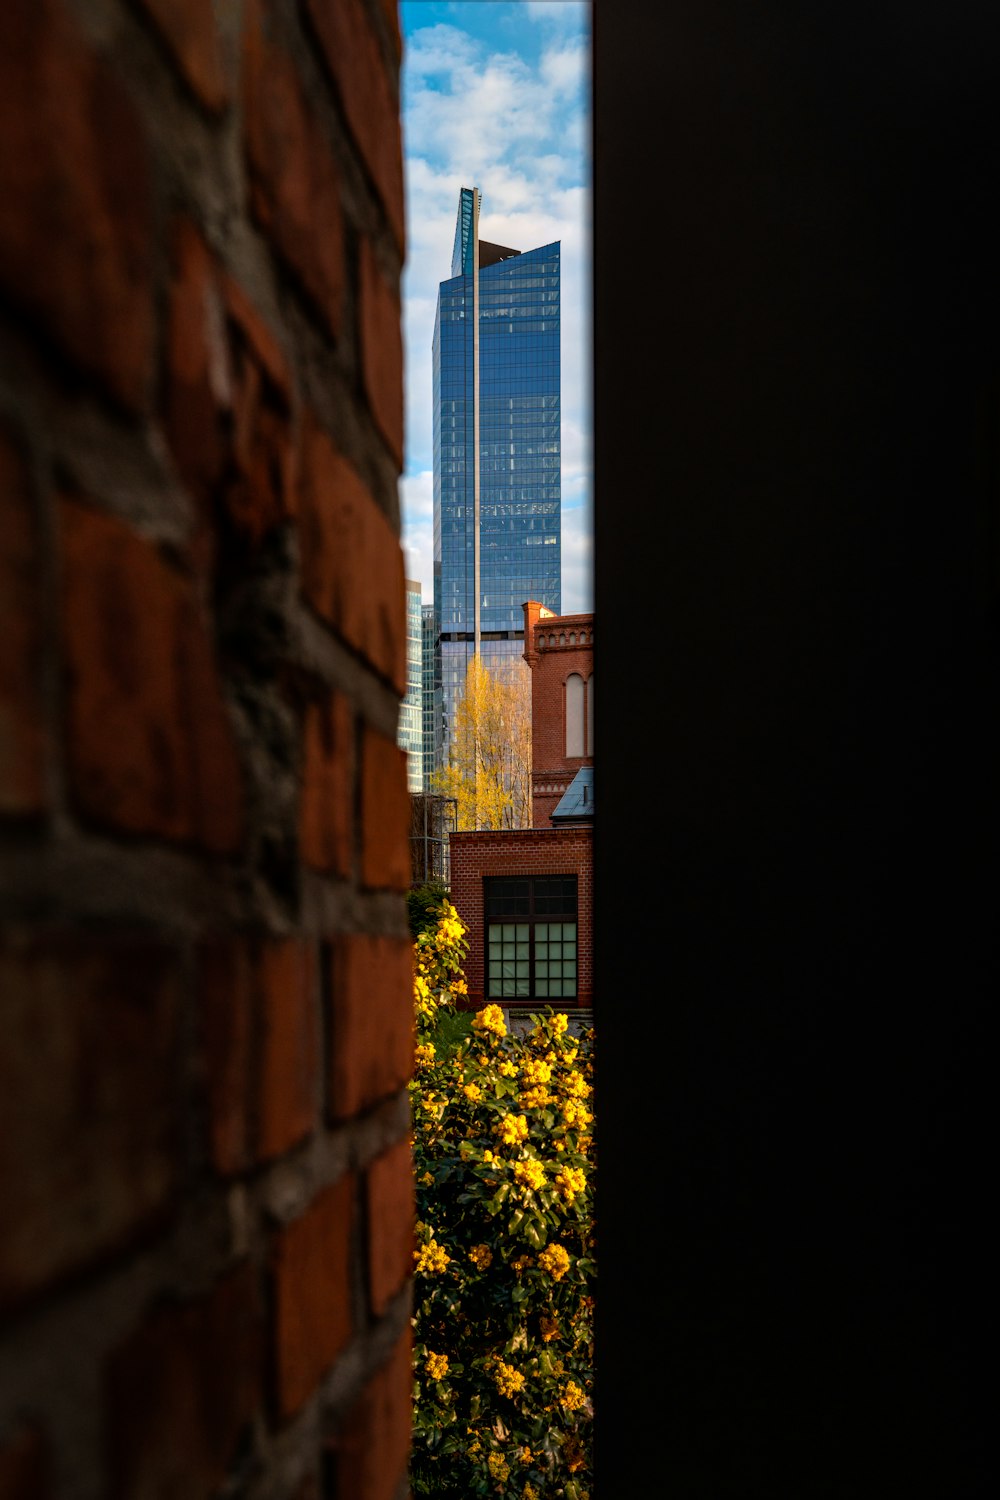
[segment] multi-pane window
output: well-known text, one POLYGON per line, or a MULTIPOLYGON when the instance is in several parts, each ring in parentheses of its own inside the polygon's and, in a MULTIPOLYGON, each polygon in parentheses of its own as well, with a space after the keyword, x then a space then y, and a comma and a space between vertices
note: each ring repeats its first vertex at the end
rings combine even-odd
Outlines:
POLYGON ((536 1001, 575 1002, 577 991, 577 876, 571 875, 525 877, 487 877, 484 882, 487 951, 486 956, 486 990, 489 998, 509 1004, 536 1001))

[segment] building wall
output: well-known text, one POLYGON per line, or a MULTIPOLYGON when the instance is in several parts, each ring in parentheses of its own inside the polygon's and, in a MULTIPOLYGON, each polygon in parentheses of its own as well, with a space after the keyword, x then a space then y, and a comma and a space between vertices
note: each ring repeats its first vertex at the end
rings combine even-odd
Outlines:
POLYGON ((593 718, 587 711, 585 695, 586 755, 566 756, 566 679, 575 672, 584 680, 584 695, 594 692, 593 674, 594 642, 594 613, 560 616, 542 613, 536 600, 524 604, 526 659, 532 671, 532 754, 533 826, 549 827, 552 812, 580 767, 594 764, 590 727, 593 718))
POLYGON ((0 1493, 21 1500, 146 1497, 391 1500, 405 1494, 411 1394, 409 1305, 413 1211, 407 1084, 412 1065, 411 948, 406 921, 408 796, 395 725, 405 682, 405 611, 397 490, 404 442, 399 276, 405 248, 398 90, 401 38, 392 0, 190 6, 182 0, 10 0, 0 22, 0 497, 0 1120, 0 1493))
POLYGON ((416 794, 422 792, 424 775, 423 666, 423 639, 421 589, 420 581, 406 580, 406 691, 400 708, 398 742, 406 753, 407 776, 409 792, 416 794))
POLYGON ((470 831, 451 834, 451 899, 468 930, 469 950, 465 970, 471 1008, 480 1008, 485 1004, 484 969, 485 958, 483 880, 487 876, 561 874, 575 874, 578 879, 578 1008, 589 1009, 593 1006, 593 828, 579 825, 567 828, 495 831, 470 831))
POLYGON ((441 710, 446 727, 438 752, 445 759, 456 705, 474 649, 477 604, 474 583, 475 504, 473 260, 482 247, 479 279, 480 623, 483 661, 521 656, 523 645, 522 601, 536 597, 556 612, 560 609, 561 567, 560 330, 561 248, 558 242, 492 260, 496 247, 478 246, 472 217, 473 188, 461 189, 451 278, 440 283, 433 341, 435 606, 441 638, 441 710))

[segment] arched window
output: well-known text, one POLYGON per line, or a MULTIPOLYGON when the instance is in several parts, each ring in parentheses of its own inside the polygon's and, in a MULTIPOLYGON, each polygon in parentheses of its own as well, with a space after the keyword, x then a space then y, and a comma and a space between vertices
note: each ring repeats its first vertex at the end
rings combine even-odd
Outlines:
POLYGON ((566 757, 584 756, 585 752, 584 746, 585 724, 584 686, 581 675, 574 673, 566 679, 566 757))
POLYGON ((593 757, 594 753, 594 675, 592 671, 586 685, 586 754, 593 757))

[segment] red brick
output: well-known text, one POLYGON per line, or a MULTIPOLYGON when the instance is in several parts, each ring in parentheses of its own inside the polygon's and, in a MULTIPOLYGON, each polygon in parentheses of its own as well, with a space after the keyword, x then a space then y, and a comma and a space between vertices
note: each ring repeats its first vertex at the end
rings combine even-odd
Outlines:
POLYGON ((62 0, 5 0, 4 43, 0 50, 0 204, 0 283, 17 305, 44 325, 49 334, 80 368, 101 378, 114 396, 130 410, 145 409, 150 391, 155 335, 152 261, 153 243, 152 193, 145 129, 132 99, 106 63, 95 54, 62 0))
POLYGON ((0 816, 38 813, 45 801, 45 738, 40 690, 42 635, 38 543, 25 461, 14 442, 0 428, 0 491, 5 499, 4 523, 0 537, 0 816))
POLYGON ((303 729, 303 765, 299 828, 301 858, 308 866, 323 873, 347 877, 352 870, 354 768, 353 717, 350 701, 342 694, 334 692, 320 703, 310 703, 305 710, 303 729))
MULTIPOLYGON (((405 246, 402 147, 398 105, 384 63, 379 43, 362 0, 308 0, 308 10, 339 94, 350 129, 361 150, 364 162, 379 192, 402 256, 405 246)), ((395 38, 399 37, 398 19, 395 15, 395 38)))
POLYGON ((315 611, 355 650, 363 655, 402 697, 406 689, 406 632, 404 558, 396 533, 371 495, 361 476, 313 418, 307 420, 304 427, 301 505, 302 592, 315 611))
POLYGON ((44 1500, 50 1493, 44 1447, 40 1433, 34 1428, 24 1428, 0 1450, 0 1500, 44 1500))
POLYGON ((238 328, 254 358, 276 389, 288 400, 291 389, 291 377, 286 356, 276 334, 265 320, 243 287, 227 272, 221 272, 221 289, 229 319, 238 328))
POLYGON ((399 0, 381 0, 381 7, 388 23, 390 39, 397 63, 402 59, 403 44, 399 18, 399 0))
POLYGON ((71 786, 77 806, 85 815, 128 832, 199 844, 217 853, 238 848, 242 821, 241 769, 208 634, 191 582, 164 561, 156 547, 135 534, 122 522, 67 499, 59 505, 63 553, 62 623, 67 673, 71 786))
POLYGON ((231 404, 231 373, 215 262, 198 229, 187 219, 174 222, 171 240, 171 272, 167 342, 167 377, 165 397, 165 431, 180 473, 207 510, 225 466, 228 444, 221 416, 231 404))
POLYGON ((367 1193, 369 1280, 372 1311, 377 1318, 385 1313, 389 1304, 410 1278, 413 1267, 414 1229, 416 1212, 412 1145, 409 1139, 403 1139, 372 1162, 368 1169, 366 1180, 367 1193))
POLYGON ((180 986, 169 953, 149 941, 104 934, 98 939, 51 934, 5 938, 0 949, 0 994, 2 998, 4 1047, 0 1050, 0 1195, 6 1225, 0 1241, 0 1307, 16 1303, 66 1274, 93 1263, 161 1222, 174 1187, 174 1051, 180 986))
POLYGON ((352 933, 335 940, 331 956, 331 982, 333 1011, 330 1068, 330 1107, 333 1120, 349 1118, 398 1092, 412 1075, 414 1065, 413 984, 413 949, 408 939, 352 933))
POLYGON ((467 930, 469 949, 463 972, 468 986, 468 1006, 478 1009, 485 1003, 484 980, 484 946, 483 877, 531 874, 576 874, 578 901, 578 993, 575 1005, 560 1001, 558 1009, 589 1008, 593 1007, 593 883, 594 869, 593 828, 584 824, 566 827, 500 831, 465 831, 451 835, 451 899, 467 930))
POLYGON ((257 954, 256 969, 262 1003, 258 1157, 265 1160, 280 1154, 307 1137, 317 1125, 318 1101, 317 1097, 319 1041, 317 977, 313 946, 307 941, 289 939, 265 944, 257 954))
POLYGON ((106 1433, 111 1500, 206 1500, 217 1492, 238 1453, 241 1436, 261 1406, 263 1327, 252 1267, 245 1263, 225 1277, 206 1296, 184 1303, 163 1305, 109 1358, 106 1379, 106 1433))
POLYGON ((364 886, 404 891, 411 882, 411 858, 409 838, 410 806, 406 767, 406 753, 393 741, 373 730, 365 728, 362 747, 362 788, 361 799, 362 863, 361 878, 364 886))
POLYGON ((389 446, 398 468, 402 470, 404 445, 403 374, 403 354, 399 294, 390 287, 378 265, 370 242, 362 240, 360 259, 360 335, 362 368, 364 387, 376 424, 389 446))
POLYGON ((230 93, 211 1, 201 0, 140 0, 167 43, 182 76, 200 101, 212 112, 221 112, 229 101, 230 93))
POLYGON ((206 940, 199 951, 199 988, 210 1148, 213 1165, 226 1176, 244 1171, 254 1160, 251 1102, 251 1048, 255 1017, 252 955, 245 939, 217 937, 206 940))
POLYGON ((303 1216, 277 1234, 273 1257, 275 1392, 278 1415, 284 1420, 301 1408, 352 1337, 350 1256, 355 1184, 353 1174, 347 1174, 316 1197, 303 1216))
POLYGON ((404 1477, 408 1461, 412 1430, 412 1334, 408 1327, 397 1343, 388 1361, 372 1378, 358 1402, 349 1414, 341 1432, 334 1441, 336 1493, 354 1500, 393 1500, 404 1477))
POLYGON ((261 228, 270 236, 283 259, 298 277, 335 338, 341 333, 345 279, 344 231, 339 170, 330 145, 307 102, 291 57, 269 33, 269 16, 260 0, 247 0, 244 35, 244 113, 246 150, 250 169, 252 211, 261 228))

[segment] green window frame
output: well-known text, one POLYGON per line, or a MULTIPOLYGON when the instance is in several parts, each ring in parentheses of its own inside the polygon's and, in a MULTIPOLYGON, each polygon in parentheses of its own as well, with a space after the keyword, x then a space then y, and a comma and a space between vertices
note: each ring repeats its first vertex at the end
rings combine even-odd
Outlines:
POLYGON ((578 969, 577 875, 484 877, 485 985, 487 999, 506 1005, 523 1005, 540 1002, 563 1006, 577 1003, 578 969))

